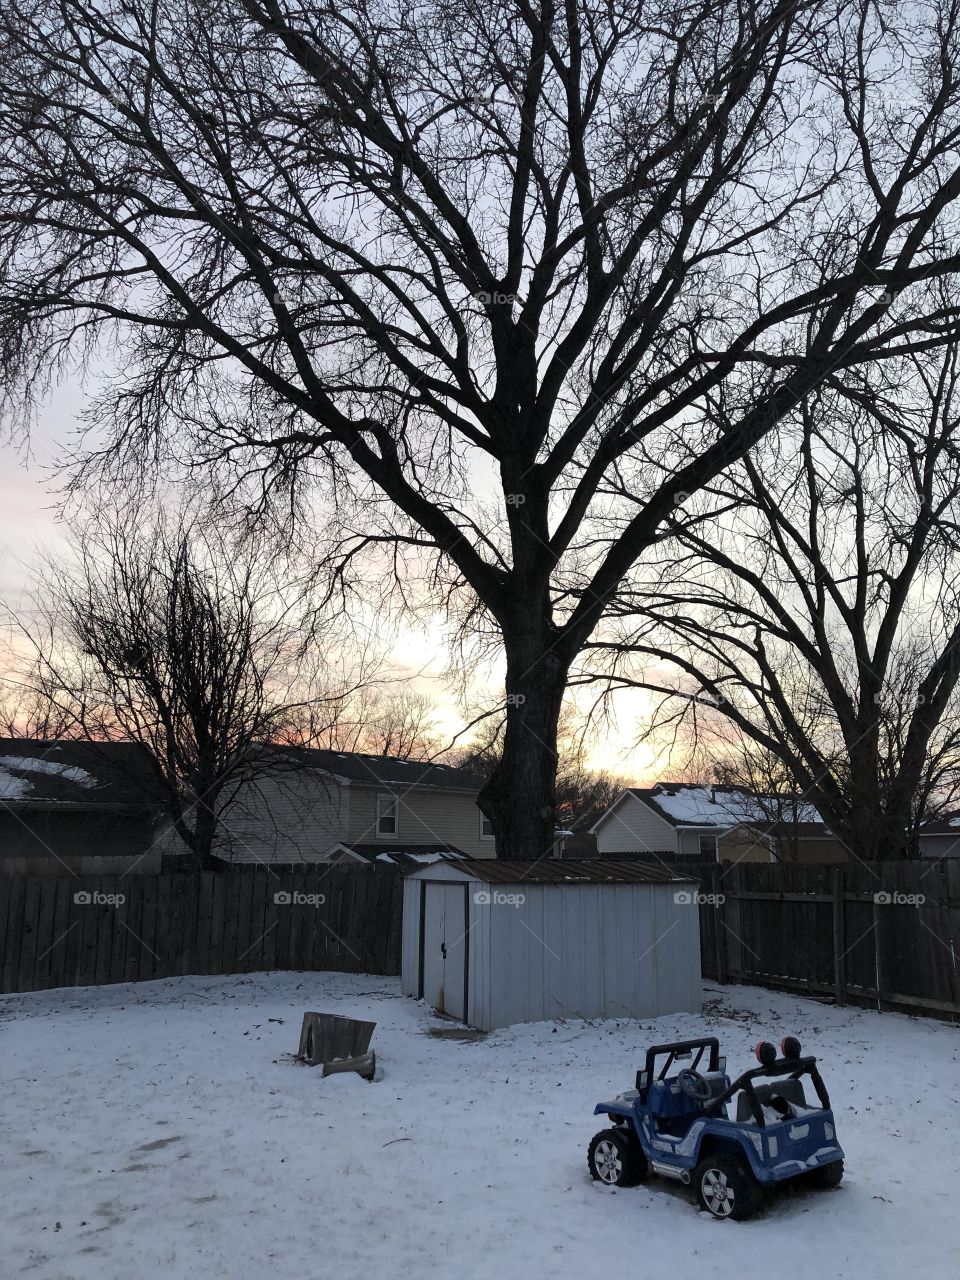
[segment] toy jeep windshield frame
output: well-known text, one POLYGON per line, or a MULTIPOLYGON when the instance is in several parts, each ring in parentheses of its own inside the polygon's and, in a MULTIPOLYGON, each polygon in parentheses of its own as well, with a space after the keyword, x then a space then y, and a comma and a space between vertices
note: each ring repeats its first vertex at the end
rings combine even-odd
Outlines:
POLYGON ((648 1085, 657 1080, 664 1080, 675 1062, 682 1061, 683 1065, 692 1070, 699 1070, 704 1054, 708 1051, 707 1069, 711 1072, 723 1071, 726 1061, 719 1055, 719 1040, 715 1036, 653 1046, 647 1050, 644 1068, 636 1073, 636 1090, 643 1095, 648 1085), (658 1072, 657 1060, 660 1056, 665 1059, 658 1072))

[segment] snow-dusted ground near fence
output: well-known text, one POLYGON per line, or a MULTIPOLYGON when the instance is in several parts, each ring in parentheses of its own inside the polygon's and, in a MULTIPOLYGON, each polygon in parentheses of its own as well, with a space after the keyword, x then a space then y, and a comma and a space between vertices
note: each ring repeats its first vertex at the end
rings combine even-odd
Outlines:
POLYGON ((0 998, 2 1131, 0 1276, 5 1280, 300 1280, 462 1277, 591 1280, 620 1276, 836 1278, 908 1275, 946 1280, 960 1274, 960 1138, 960 1027, 825 1005, 750 988, 708 989, 705 1016, 672 1016, 648 1022, 541 1024, 507 1029, 474 1044, 431 1038, 427 1029, 440 1024, 424 1008, 400 996, 396 980, 325 974, 269 974, 39 993, 0 998), (781 1193, 760 1221, 721 1224, 696 1211, 686 1190, 658 1180, 617 1193, 590 1183, 585 1161, 595 1102, 629 1085, 647 1043, 717 1032, 734 1071, 748 1066, 753 1042, 794 1032, 821 1059, 847 1155, 847 1179, 835 1192, 781 1193), (301 1013, 310 1008, 373 1019, 381 1080, 371 1084, 346 1074, 327 1078, 283 1059, 297 1047, 301 1013))

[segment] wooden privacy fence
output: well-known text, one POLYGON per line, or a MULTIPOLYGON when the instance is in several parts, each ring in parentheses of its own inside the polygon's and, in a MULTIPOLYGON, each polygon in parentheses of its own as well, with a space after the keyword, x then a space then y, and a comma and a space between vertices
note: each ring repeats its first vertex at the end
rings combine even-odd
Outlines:
POLYGON ((149 980, 191 974, 210 975, 272 970, 333 970, 379 974, 400 973, 401 879, 395 867, 327 867, 320 865, 306 868, 237 868, 225 873, 109 876, 13 877, 0 880, 0 993, 20 992, 55 987, 149 980))
POLYGON ((700 879, 700 920, 703 975, 721 983, 747 983, 834 997, 838 1003, 868 1003, 899 1011, 960 1014, 960 858, 892 863, 827 865, 735 864, 695 862, 673 858, 659 859, 700 879))
MULTIPOLYGON (((0 879, 0 993, 196 974, 230 974, 276 969, 342 971, 399 974, 402 881, 396 867, 238 868, 218 875, 12 877, 0 879)), ((655 858, 698 878, 703 976, 722 983, 749 983, 911 1012, 960 1015, 960 859, 861 865, 722 864, 659 856, 655 858)))

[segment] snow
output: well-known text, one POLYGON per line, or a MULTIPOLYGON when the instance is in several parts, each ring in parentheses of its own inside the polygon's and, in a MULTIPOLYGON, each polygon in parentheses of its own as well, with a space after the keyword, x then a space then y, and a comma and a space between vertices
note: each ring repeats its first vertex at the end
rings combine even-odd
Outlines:
MULTIPOLYGON (((684 825, 729 827, 739 822, 769 822, 778 811, 771 800, 766 806, 746 794, 717 791, 714 796, 712 787, 691 785, 669 790, 656 790, 651 797, 655 804, 677 822, 684 825)), ((804 803, 798 806, 796 819, 805 822, 821 822, 820 814, 812 805, 804 803)), ((794 818, 792 811, 784 804, 784 817, 794 818)))
POLYGON ((5 800, 19 799, 28 794, 31 789, 29 782, 9 773, 0 766, 0 799, 5 800))
POLYGON ((394 864, 397 857, 402 860, 407 859, 414 862, 427 865, 444 859, 445 855, 439 852, 429 853, 412 853, 403 849, 401 846, 394 850, 377 853, 375 860, 394 864))
POLYGON ((397 980, 358 975, 298 973, 174 979, 153 983, 32 993, 0 998, 0 1092, 5 1155, 0 1174, 5 1223, 2 1276, 43 1280, 210 1280, 323 1280, 336 1276, 490 1279, 513 1275, 548 1280, 599 1280, 614 1275, 694 1275, 703 1280, 769 1275, 781 1280, 864 1280, 901 1274, 939 1280, 955 1275, 960 1226, 953 1196, 958 1167, 955 1118, 960 1101, 960 1027, 929 1020, 831 1006, 749 987, 708 988, 705 1013, 646 1021, 522 1025, 469 1041, 432 1037, 429 1030, 453 1027, 399 993, 397 980), (718 1033, 732 1073, 752 1064, 751 1045, 792 1033, 821 1060, 847 1158, 847 1178, 836 1192, 781 1191, 760 1219, 743 1224, 717 1222, 694 1209, 688 1190, 660 1179, 618 1193, 591 1183, 584 1163, 588 1139, 604 1123, 592 1106, 629 1086, 648 1043, 718 1033), (310 1008, 374 1020, 379 1081, 341 1073, 327 1078, 284 1057, 297 1048, 302 1012, 310 1008))
POLYGON ((7 769, 14 769, 19 773, 54 773, 70 782, 76 782, 78 786, 87 787, 96 786, 96 778, 92 778, 86 769, 79 769, 73 764, 60 764, 54 760, 39 759, 32 755, 0 755, 0 795, 4 795, 8 799, 15 799, 29 791, 29 782, 24 778, 18 778, 9 773, 7 769), (12 795, 4 789, 4 781, 20 783, 27 790, 16 792, 12 795))

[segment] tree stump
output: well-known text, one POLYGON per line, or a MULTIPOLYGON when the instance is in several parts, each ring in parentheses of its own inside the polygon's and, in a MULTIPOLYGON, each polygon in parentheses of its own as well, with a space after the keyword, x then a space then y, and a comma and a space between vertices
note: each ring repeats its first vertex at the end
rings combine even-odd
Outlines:
POLYGON ((374 1054, 367 1051, 377 1023, 321 1013, 306 1012, 303 1017, 299 1048, 297 1058, 310 1065, 323 1064, 325 1076, 337 1071, 355 1070, 371 1079, 375 1068, 374 1054))

